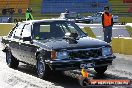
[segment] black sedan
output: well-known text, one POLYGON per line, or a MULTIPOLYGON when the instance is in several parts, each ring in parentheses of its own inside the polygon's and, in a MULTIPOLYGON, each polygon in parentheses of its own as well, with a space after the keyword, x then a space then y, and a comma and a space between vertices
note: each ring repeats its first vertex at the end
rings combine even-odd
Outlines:
POLYGON ((7 36, 2 38, 2 42, 5 46, 4 50, 6 53, 6 61, 8 66, 12 68, 17 68, 20 62, 36 66, 36 71, 39 77, 42 78, 47 78, 53 70, 60 70, 62 71, 67 70, 71 70, 85 68, 94 68, 97 73, 102 74, 107 70, 107 66, 112 64, 112 62, 115 57, 112 52, 111 46, 106 43, 106 42, 96 39, 87 36, 74 22, 70 21, 55 19, 47 19, 43 20, 39 20, 27 21, 16 24, 16 25, 7 36))

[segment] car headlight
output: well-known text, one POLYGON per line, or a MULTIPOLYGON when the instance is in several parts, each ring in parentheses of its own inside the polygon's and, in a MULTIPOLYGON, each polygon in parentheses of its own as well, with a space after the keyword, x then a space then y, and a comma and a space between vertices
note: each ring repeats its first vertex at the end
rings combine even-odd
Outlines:
POLYGON ((112 54, 112 50, 111 47, 103 47, 102 50, 102 54, 103 56, 107 56, 112 54))
POLYGON ((52 60, 57 59, 64 59, 68 58, 68 52, 67 51, 63 51, 55 52, 57 51, 52 51, 51 54, 51 58, 52 60))
POLYGON ((66 51, 60 51, 62 52, 57 52, 56 54, 56 58, 59 59, 64 59, 68 58, 68 52, 66 51))

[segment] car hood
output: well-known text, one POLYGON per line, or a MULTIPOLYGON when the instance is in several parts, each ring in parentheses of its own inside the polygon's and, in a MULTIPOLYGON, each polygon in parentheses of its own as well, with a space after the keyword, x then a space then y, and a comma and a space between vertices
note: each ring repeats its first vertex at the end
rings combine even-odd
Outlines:
POLYGON ((54 39, 40 40, 36 40, 37 45, 40 45, 41 48, 45 48, 53 50, 62 49, 81 49, 92 48, 96 48, 104 46, 109 46, 107 43, 101 40, 96 39, 89 37, 84 37, 77 40, 78 43, 76 44, 71 44, 67 41, 65 40, 67 39, 54 39))

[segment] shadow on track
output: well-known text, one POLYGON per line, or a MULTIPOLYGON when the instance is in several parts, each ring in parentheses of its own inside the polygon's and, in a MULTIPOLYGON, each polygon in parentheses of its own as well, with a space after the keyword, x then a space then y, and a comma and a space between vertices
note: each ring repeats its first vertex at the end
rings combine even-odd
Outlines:
MULTIPOLYGON (((52 75, 46 80, 53 83, 57 86, 61 86, 65 88, 81 88, 81 86, 79 84, 78 80, 74 78, 64 75, 63 72, 53 72, 52 74, 54 75, 52 75)), ((37 77, 36 70, 35 72, 35 67, 30 66, 26 65, 20 65, 17 70, 33 76, 37 77)), ((94 75, 93 79, 125 79, 127 78, 122 78, 117 76, 111 75, 113 74, 107 74, 107 73, 103 75, 95 74, 94 75)), ((116 88, 118 87, 113 87, 109 86, 105 87, 106 86, 102 87, 104 86, 96 87, 98 86, 94 87, 93 86, 91 87, 89 86, 88 88, 116 88)), ((123 88, 122 86, 121 88, 123 88)))
MULTIPOLYGON (((78 80, 72 78, 64 75, 63 74, 62 72, 55 72, 51 73, 54 74, 50 76, 46 81, 52 82, 53 83, 57 86, 60 86, 68 88, 80 88, 81 87, 78 82, 78 80)), ((36 70, 35 72, 35 67, 30 66, 26 65, 19 65, 19 66, 16 70, 20 71, 33 76, 37 77, 36 70)))

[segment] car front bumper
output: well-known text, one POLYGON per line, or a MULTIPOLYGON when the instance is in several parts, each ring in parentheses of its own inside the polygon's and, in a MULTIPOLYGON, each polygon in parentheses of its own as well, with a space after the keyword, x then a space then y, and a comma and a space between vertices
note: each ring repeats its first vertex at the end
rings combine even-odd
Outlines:
POLYGON ((56 70, 68 70, 81 69, 80 66, 82 64, 86 64, 91 63, 91 66, 88 67, 91 68, 102 66, 111 65, 114 58, 115 60, 116 56, 112 55, 111 56, 101 57, 96 58, 82 59, 77 58, 75 59, 60 60, 46 60, 46 62, 50 67, 51 69, 56 70))

